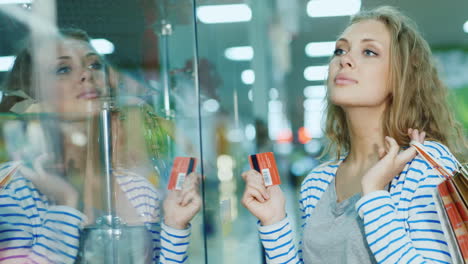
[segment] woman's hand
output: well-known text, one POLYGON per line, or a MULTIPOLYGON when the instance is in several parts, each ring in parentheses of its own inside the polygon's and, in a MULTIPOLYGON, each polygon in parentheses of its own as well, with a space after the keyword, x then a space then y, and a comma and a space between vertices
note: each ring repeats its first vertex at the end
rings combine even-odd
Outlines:
POLYGON ((33 163, 33 169, 22 166, 21 171, 27 179, 28 178, 41 193, 47 196, 48 199, 54 202, 58 205, 63 205, 68 206, 73 208, 77 208, 78 200, 79 195, 77 191, 71 184, 61 177, 52 173, 48 172, 44 169, 44 165, 50 157, 46 154, 41 154, 33 163))
POLYGON ((185 229, 194 216, 197 214, 201 207, 202 201, 199 191, 199 186, 201 175, 197 173, 190 173, 186 178, 183 185, 182 190, 170 190, 163 204, 164 210, 164 223, 169 226, 176 229, 185 229))
POLYGON ((265 187, 262 175, 258 172, 254 170, 250 170, 243 173, 242 177, 246 183, 242 203, 253 215, 259 219, 262 225, 270 225, 280 221, 286 217, 285 208, 285 198, 279 186, 277 185, 265 187))
MULTIPOLYGON (((371 192, 384 189, 386 185, 390 183, 394 177, 398 175, 404 168, 406 164, 416 157, 417 153, 416 149, 412 146, 405 150, 400 152, 400 148, 395 139, 389 137, 385 137, 386 149, 379 149, 380 160, 375 165, 369 169, 363 177, 361 182, 362 186, 363 196, 371 192)), ((422 143, 424 142, 425 132, 420 132, 416 129, 409 129, 408 134, 412 140, 422 143)))

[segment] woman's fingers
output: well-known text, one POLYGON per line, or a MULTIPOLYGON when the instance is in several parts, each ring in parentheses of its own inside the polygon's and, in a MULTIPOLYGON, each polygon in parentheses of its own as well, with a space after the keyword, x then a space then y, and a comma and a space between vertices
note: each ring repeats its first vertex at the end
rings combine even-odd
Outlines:
POLYGON ((397 162, 399 167, 403 166, 407 163, 409 162, 416 157, 417 153, 416 149, 412 146, 407 149, 403 151, 399 154, 397 158, 397 162))
POLYGON ((386 152, 385 148, 381 147, 377 149, 379 150, 378 151, 379 159, 382 159, 386 154, 386 152))
POLYGON ((185 190, 194 188, 198 188, 199 184, 201 180, 201 176, 199 173, 193 172, 189 174, 188 174, 185 179, 183 185, 182 190, 185 190))
POLYGON ((253 200, 256 200, 263 203, 265 200, 261 194, 257 189, 251 188, 246 188, 242 199, 242 203, 247 209, 248 207, 248 203, 253 200))
POLYGON ((263 184, 263 179, 262 175, 258 172, 254 170, 250 170, 243 173, 242 172, 242 177, 246 183, 253 182, 259 183, 263 184))
POLYGON ((193 191, 188 191, 190 192, 185 193, 182 198, 180 205, 184 207, 188 205, 188 204, 192 202, 196 202, 199 198, 199 196, 197 192, 193 191))
POLYGON ((43 163, 48 159, 48 154, 44 153, 37 158, 33 161, 33 167, 37 174, 42 177, 42 176, 46 176, 47 174, 43 167, 43 163))
POLYGON ((264 200, 268 200, 269 198, 268 192, 266 187, 262 184, 252 183, 248 183, 250 184, 247 184, 246 188, 251 188, 257 190, 262 196, 264 200))
POLYGON ((426 133, 425 131, 424 131, 420 133, 419 137, 419 141, 422 145, 423 144, 425 139, 426 133))
POLYGON ((387 157, 394 157, 398 154, 399 148, 399 146, 395 139, 392 138, 387 136, 385 139, 387 146, 387 157))
POLYGON ((259 192, 260 192, 264 200, 270 199, 266 188, 264 184, 263 178, 260 173, 254 170, 250 170, 248 171, 243 173, 242 176, 246 183, 246 188, 250 187, 255 189, 259 192))
POLYGON ((408 131, 408 135, 410 136, 411 140, 418 141, 419 143, 423 143, 426 135, 426 132, 424 131, 420 131, 417 129, 411 129, 411 127, 408 131))
POLYGON ((419 133, 418 129, 413 129, 412 134, 411 132, 410 138, 413 140, 415 140, 419 142, 419 133))

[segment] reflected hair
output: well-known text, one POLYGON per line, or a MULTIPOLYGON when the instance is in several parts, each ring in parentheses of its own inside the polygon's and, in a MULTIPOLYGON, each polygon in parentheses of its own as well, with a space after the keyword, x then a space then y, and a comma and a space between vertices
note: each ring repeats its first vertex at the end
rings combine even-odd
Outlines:
MULTIPOLYGON (((426 132, 426 140, 432 140, 440 142, 448 146, 454 154, 460 158, 467 145, 461 126, 456 120, 448 104, 448 90, 439 77, 429 45, 418 30, 416 24, 409 18, 393 7, 384 6, 368 11, 362 11, 351 18, 348 26, 367 20, 375 20, 383 23, 389 31, 391 39, 390 48, 390 68, 388 84, 392 92, 391 98, 382 118, 384 135, 394 137, 400 146, 408 146, 410 141, 407 132, 409 128, 415 128, 426 132)), ((333 104, 328 96, 328 101, 325 132, 330 142, 323 155, 334 151, 337 158, 350 150, 351 145, 345 112, 340 106, 333 104)))

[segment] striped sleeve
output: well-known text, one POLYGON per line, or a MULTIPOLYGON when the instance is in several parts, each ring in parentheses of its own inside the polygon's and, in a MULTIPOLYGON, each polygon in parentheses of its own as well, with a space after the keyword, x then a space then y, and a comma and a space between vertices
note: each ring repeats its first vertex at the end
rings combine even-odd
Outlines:
POLYGON ((287 263, 302 263, 299 259, 298 252, 294 242, 294 237, 290 222, 288 217, 279 222, 268 226, 262 226, 259 221, 257 225, 261 241, 265 250, 265 255, 267 262, 272 264, 287 263))
MULTIPOLYGON (((262 243, 265 250, 265 255, 267 263, 282 264, 290 263, 294 264, 299 263, 303 263, 302 254, 302 240, 299 241, 298 248, 295 243, 295 238, 288 216, 285 219, 275 224, 267 226, 261 226, 259 221, 257 226, 262 243)), ((321 197, 330 183, 334 176, 333 172, 338 166, 332 162, 326 162, 312 170, 302 183, 301 187, 299 205, 301 213, 301 231, 303 231, 307 221, 321 197)))
POLYGON ((0 197, 0 262, 5 264, 14 263, 74 263, 78 252, 79 238, 80 227, 83 221, 84 215, 72 208, 64 206, 47 206, 47 202, 42 197, 34 187, 31 182, 21 177, 15 177, 7 187, 1 190, 0 197))
POLYGON ((159 264, 187 263, 188 255, 187 253, 189 242, 191 230, 191 225, 186 229, 175 229, 168 226, 162 223, 161 238, 161 249, 159 259, 159 264))
MULTIPOLYGON (((393 197, 388 191, 376 191, 361 198, 356 205, 357 211, 363 220, 367 241, 376 259, 380 263, 451 263, 449 251, 436 210, 432 193, 440 180, 433 170, 418 156, 406 166, 405 170, 392 183, 392 188, 391 192, 400 194, 393 197), (398 195, 400 199, 395 200, 398 195)), ((427 144, 435 148, 430 154, 440 159, 444 155, 448 158, 453 157, 446 149, 430 142, 427 144)), ((447 169, 454 170, 453 161, 445 162, 447 169)))
POLYGON ((32 247, 32 252, 36 255, 34 259, 41 260, 45 259, 52 260, 52 263, 74 263, 79 249, 79 241, 80 227, 84 216, 78 211, 65 206, 52 206, 46 213, 43 220, 43 224, 38 229, 37 234, 34 233, 35 241, 32 247))
POLYGON ((145 224, 148 230, 151 234, 153 249, 152 248, 153 254, 153 263, 159 263, 161 246, 161 240, 160 242, 161 236, 161 225, 158 223, 147 223, 145 224))

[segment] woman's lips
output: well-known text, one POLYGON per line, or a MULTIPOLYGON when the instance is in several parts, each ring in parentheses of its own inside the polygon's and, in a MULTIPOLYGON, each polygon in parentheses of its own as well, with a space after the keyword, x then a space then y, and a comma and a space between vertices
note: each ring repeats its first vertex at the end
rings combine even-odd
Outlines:
POLYGON ((100 97, 100 93, 96 90, 94 91, 86 91, 82 93, 77 96, 78 99, 84 99, 88 100, 95 99, 99 97, 100 97))
POLYGON ((357 82, 357 81, 351 78, 342 76, 337 76, 335 79, 335 84, 340 85, 345 85, 356 84, 357 82))

